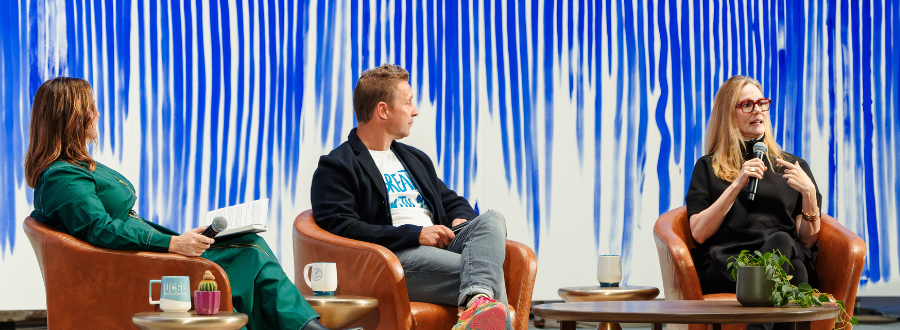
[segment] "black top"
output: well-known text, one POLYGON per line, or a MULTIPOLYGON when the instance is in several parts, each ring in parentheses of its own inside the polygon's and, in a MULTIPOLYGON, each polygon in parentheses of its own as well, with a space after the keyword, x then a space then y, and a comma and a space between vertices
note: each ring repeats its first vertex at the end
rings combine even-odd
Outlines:
MULTIPOLYGON (((418 237, 423 227, 414 225, 393 226, 386 187, 382 176, 364 143, 360 140, 355 128, 348 134, 348 140, 325 156, 321 156, 312 181, 311 199, 313 214, 318 225, 325 230, 339 236, 382 245, 393 251, 419 246, 418 237)), ((432 212, 432 223, 451 227, 453 220, 459 218, 470 220, 478 216, 466 200, 450 189, 437 176, 433 163, 425 153, 411 146, 394 141, 390 148, 397 156, 432 212)))
MULTIPOLYGON (((755 201, 748 201, 746 188, 740 192, 716 233, 691 252, 697 268, 707 260, 711 260, 714 266, 730 280, 731 274, 727 268, 728 258, 737 255, 743 250, 755 251, 760 249, 769 235, 781 231, 788 233, 797 243, 806 256, 806 260, 814 262, 812 250, 801 245, 797 236, 795 218, 802 213, 802 194, 789 186, 783 176, 784 166, 774 167, 765 156, 764 162, 767 168, 762 180, 759 181, 755 201)), ((687 194, 685 198, 688 218, 707 209, 721 196, 731 183, 719 178, 714 174, 711 154, 700 158, 695 165, 687 194)), ((784 159, 792 163, 797 162, 815 184, 815 180, 807 163, 797 156, 784 152, 784 159)), ((752 146, 757 140, 746 141, 743 149, 746 161, 753 158, 752 146)), ((816 187, 818 206, 821 207, 822 197, 816 187)))

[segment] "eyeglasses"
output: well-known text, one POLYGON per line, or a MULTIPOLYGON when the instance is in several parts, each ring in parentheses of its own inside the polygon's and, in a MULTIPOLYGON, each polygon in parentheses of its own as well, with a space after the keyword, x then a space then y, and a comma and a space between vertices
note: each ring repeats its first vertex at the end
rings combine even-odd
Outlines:
POLYGON ((741 101, 734 107, 737 109, 741 109, 743 112, 748 113, 752 112, 754 109, 754 105, 758 105, 762 113, 763 112, 769 111, 772 100, 767 98, 763 98, 756 101, 748 100, 741 101))

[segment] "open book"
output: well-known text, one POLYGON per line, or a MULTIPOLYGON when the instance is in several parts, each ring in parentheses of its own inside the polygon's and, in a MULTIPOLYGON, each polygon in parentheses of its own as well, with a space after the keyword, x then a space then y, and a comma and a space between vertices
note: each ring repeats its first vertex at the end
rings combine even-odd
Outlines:
POLYGON ((214 218, 218 216, 224 217, 228 223, 227 229, 219 233, 216 237, 222 237, 237 234, 262 232, 267 230, 266 221, 268 210, 268 198, 258 200, 254 201, 213 210, 207 212, 205 223, 208 225, 212 223, 214 218))

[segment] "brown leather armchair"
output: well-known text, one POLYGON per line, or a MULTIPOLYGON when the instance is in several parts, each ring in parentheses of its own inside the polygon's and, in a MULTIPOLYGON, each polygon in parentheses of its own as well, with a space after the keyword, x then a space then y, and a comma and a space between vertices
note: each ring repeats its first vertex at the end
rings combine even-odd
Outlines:
MULTIPOLYGON (((131 320, 133 313, 153 311, 159 306, 148 304, 148 281, 171 275, 189 275, 191 285, 196 285, 201 281, 205 271, 209 270, 215 275, 222 298, 220 310, 229 312, 233 310, 230 284, 227 276, 221 267, 212 261, 197 257, 187 257, 176 254, 135 251, 123 251, 100 248, 61 232, 28 216, 24 222, 24 230, 32 245, 41 268, 45 286, 49 329, 75 329, 89 327, 93 329, 136 329, 131 320)), ((159 286, 153 296, 158 299, 159 286)))
MULTIPOLYGON (((310 209, 299 215, 295 220, 293 236, 295 263, 295 281, 304 295, 311 295, 312 291, 305 284, 303 269, 306 264, 325 261, 337 263, 339 285, 336 294, 364 296, 378 298, 378 309, 351 326, 369 329, 450 329, 458 320, 458 308, 451 306, 445 306, 409 301, 403 270, 398 259, 391 251, 379 245, 336 236, 322 229, 316 223, 310 209)), ((520 243, 507 240, 504 268, 510 315, 513 320, 514 329, 523 330, 527 329, 537 265, 534 252, 528 247, 520 243)))
MULTIPOLYGON (((697 246, 693 239, 685 206, 683 206, 662 214, 654 226, 654 235, 660 262, 666 300, 736 300, 735 294, 713 294, 703 295, 693 261, 689 251, 697 246)), ((818 239, 819 251, 816 266, 819 275, 821 291, 833 294, 836 299, 846 302, 847 312, 852 316, 859 281, 865 259, 866 247, 864 242, 859 236, 842 226, 830 216, 821 214, 821 227, 818 239)), ((832 329, 833 319, 812 322, 812 329, 832 329)), ((722 329, 745 329, 747 325, 730 325, 722 329)), ((691 330, 706 329, 706 325, 690 325, 691 330)))

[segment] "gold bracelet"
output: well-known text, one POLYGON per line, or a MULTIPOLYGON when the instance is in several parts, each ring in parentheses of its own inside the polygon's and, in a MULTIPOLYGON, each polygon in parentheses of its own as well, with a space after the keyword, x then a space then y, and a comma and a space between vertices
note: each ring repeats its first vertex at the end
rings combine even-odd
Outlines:
POLYGON ((820 218, 821 213, 819 210, 816 214, 812 215, 809 215, 802 211, 801 210, 803 220, 805 221, 812 222, 818 221, 820 218))

